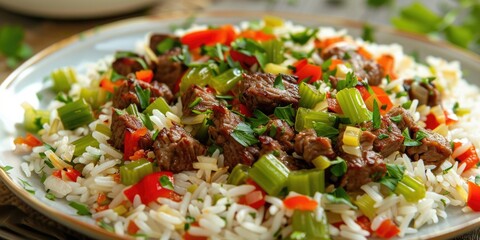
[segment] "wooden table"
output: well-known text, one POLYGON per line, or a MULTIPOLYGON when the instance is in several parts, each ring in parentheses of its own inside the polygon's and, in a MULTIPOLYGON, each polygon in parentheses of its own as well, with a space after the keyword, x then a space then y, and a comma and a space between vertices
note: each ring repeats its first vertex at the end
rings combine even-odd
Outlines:
MULTIPOLYGON (((25 29, 26 37, 26 41, 32 48, 35 53, 60 40, 93 27, 123 19, 139 16, 150 15, 161 15, 165 13, 176 12, 184 12, 186 16, 190 13, 207 9, 232 9, 245 8, 255 10, 283 10, 287 9, 299 12, 312 11, 319 8, 318 13, 331 14, 335 14, 342 13, 337 6, 329 4, 329 1, 323 2, 312 2, 308 0, 300 0, 303 7, 292 8, 288 3, 283 2, 272 5, 272 1, 264 2, 257 5, 257 1, 242 0, 249 3, 247 4, 240 1, 197 0, 193 1, 181 0, 175 0, 173 1, 159 1, 159 3, 147 9, 140 11, 120 16, 89 20, 56 20, 31 17, 14 13, 0 9, 0 26, 4 24, 19 25, 25 29), (318 8, 310 6, 315 3, 318 8)), ((71 239, 73 238, 86 239, 88 238, 62 226, 54 222, 32 209, 11 193, 0 181, 0 206, 5 205, 13 205, 20 209, 27 217, 32 219, 63 233, 59 238, 71 239)), ((358 20, 363 20, 366 14, 357 9, 363 6, 359 3, 364 1, 348 1, 347 8, 343 15, 358 20)), ((0 84, 13 70, 6 67, 5 59, 0 57, 0 84)), ((381 23, 388 17, 388 13, 380 12, 369 18, 370 21, 381 23)), ((480 239, 480 229, 456 238, 457 239, 480 239)))

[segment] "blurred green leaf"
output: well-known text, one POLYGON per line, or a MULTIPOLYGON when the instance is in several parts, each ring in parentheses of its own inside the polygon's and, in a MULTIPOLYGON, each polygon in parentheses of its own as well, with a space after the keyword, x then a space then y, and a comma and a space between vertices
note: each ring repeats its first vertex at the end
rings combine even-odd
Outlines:
POLYGON ((452 26, 454 25, 447 27, 445 30, 445 36, 448 41, 464 48, 468 48, 470 42, 474 39, 474 35, 468 28, 461 26, 452 26))
POLYGON ((24 37, 24 33, 22 28, 18 26, 14 26, 6 25, 0 28, 0 53, 8 57, 16 57, 21 45, 24 37))
POLYGON ((397 28, 406 31, 421 33, 429 33, 437 30, 439 26, 442 22, 442 18, 435 13, 429 9, 423 4, 419 2, 414 2, 408 6, 401 9, 400 16, 392 19, 392 24, 397 28))
POLYGON ((391 4, 393 2, 390 0, 367 0, 367 5, 370 7, 378 8, 379 7, 383 7, 383 6, 391 4))
POLYGON ((374 30, 373 26, 372 26, 368 24, 364 24, 362 34, 362 39, 369 42, 374 42, 374 30))
POLYGON ((408 18, 397 17, 391 19, 391 22, 394 27, 401 30, 411 32, 419 33, 423 34, 431 32, 432 30, 430 26, 419 23, 417 21, 408 19, 408 18))

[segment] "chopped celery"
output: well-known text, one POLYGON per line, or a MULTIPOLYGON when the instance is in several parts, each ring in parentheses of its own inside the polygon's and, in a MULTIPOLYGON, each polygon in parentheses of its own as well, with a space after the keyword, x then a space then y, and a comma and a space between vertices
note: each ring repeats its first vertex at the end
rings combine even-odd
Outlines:
POLYGON ((346 88, 341 90, 336 94, 336 98, 345 116, 349 118, 352 124, 356 124, 371 120, 372 118, 371 112, 367 108, 363 100, 359 91, 355 88, 346 88))
POLYGON ((120 167, 120 175, 122 184, 127 185, 132 185, 136 183, 142 179, 145 176, 149 174, 153 173, 153 164, 147 160, 145 159, 139 159, 141 160, 134 161, 128 164, 124 165, 120 167))
POLYGON ((295 210, 292 217, 292 228, 293 232, 301 232, 305 233, 305 239, 314 240, 323 240, 330 239, 328 229, 328 225, 326 215, 322 213, 322 218, 318 221, 317 221, 315 212, 311 211, 307 211, 295 210))
POLYGON ((322 170, 326 169, 331 165, 331 161, 326 157, 322 155, 319 156, 312 160, 312 163, 317 169, 322 170))
POLYGON ((87 147, 90 146, 97 148, 99 146, 99 142, 90 134, 78 139, 71 143, 75 146, 75 149, 73 155, 75 156, 79 156, 85 152, 87 147))
POLYGON ((355 200, 355 205, 359 208, 361 212, 371 220, 375 217, 375 210, 374 206, 375 202, 368 194, 365 194, 357 198, 356 202, 355 200))
POLYGON ((67 68, 63 68, 57 69, 51 72, 50 77, 52 78, 53 82, 53 90, 56 92, 67 92, 71 89, 71 84, 77 82, 76 75, 74 69, 70 67, 65 67, 67 68))
POLYGON ((210 79, 210 84, 218 93, 222 94, 226 93, 234 87, 242 78, 242 70, 241 70, 237 68, 233 68, 226 71, 221 74, 210 79))
POLYGON ((325 112, 316 112, 309 109, 304 108, 300 107, 297 112, 296 116, 295 125, 295 130, 299 131, 299 132, 303 130, 304 129, 313 128, 314 124, 314 122, 322 122, 330 126, 334 125, 336 121, 336 117, 334 114, 325 112))
POLYGON ((180 93, 184 92, 192 85, 204 86, 208 84, 210 79, 211 77, 212 79, 212 67, 215 65, 210 65, 212 66, 196 67, 190 68, 184 75, 182 78, 180 85, 180 93))
POLYGON ((287 181, 290 170, 282 163, 272 154, 265 154, 258 159, 250 170, 248 175, 258 184, 270 195, 278 195, 282 189, 286 186, 287 181))
POLYGON ((343 138, 342 140, 345 145, 353 146, 356 147, 360 146, 360 136, 362 132, 360 128, 353 127, 351 126, 347 126, 344 132, 343 138))
POLYGON ((146 109, 142 112, 151 115, 154 109, 157 109, 164 114, 165 114, 170 111, 170 107, 166 101, 163 97, 159 97, 146 108, 146 109))
POLYGON ((98 109, 101 105, 105 104, 108 99, 108 92, 100 88, 81 88, 80 93, 80 98, 84 98, 91 106, 94 109, 98 109))
POLYGON ((111 137, 112 132, 111 131, 109 127, 107 125, 103 124, 97 124, 95 128, 95 131, 97 131, 109 137, 111 137))
POLYGON ((290 69, 287 67, 282 66, 277 64, 271 63, 269 63, 265 65, 264 72, 268 73, 277 74, 290 74, 292 73, 290 69))
POLYGON ((313 170, 305 170, 293 171, 289 174, 287 183, 287 187, 289 191, 293 191, 304 195, 313 196, 317 192, 323 193, 325 189, 325 179, 323 170, 311 169, 313 170))
POLYGON ((250 168, 249 166, 242 164, 237 164, 233 169, 231 173, 228 177, 227 182, 228 184, 239 185, 245 183, 245 181, 248 177, 248 171, 250 168))
POLYGON ((285 58, 284 57, 284 50, 283 41, 275 39, 263 42, 262 45, 266 53, 266 63, 270 63, 279 64, 283 62, 285 58))
POLYGON ((50 112, 45 110, 38 110, 34 109, 31 105, 27 103, 23 103, 21 108, 24 108, 24 126, 26 131, 35 133, 37 132, 41 129, 43 129, 43 124, 48 123, 50 120, 50 112))
POLYGON ((320 102, 325 99, 325 94, 320 93, 314 86, 304 82, 301 82, 299 86, 299 92, 300 98, 299 105, 300 107, 309 108, 309 109, 313 108, 320 102))
POLYGON ((408 202, 417 202, 425 197, 426 193, 425 185, 420 181, 406 174, 405 173, 401 181, 399 181, 396 187, 394 192, 399 195, 403 195, 408 202))
POLYGON ((67 104, 57 109, 59 117, 62 122, 65 129, 72 130, 81 126, 88 124, 94 120, 93 114, 91 109, 88 103, 82 98, 78 100, 67 104))

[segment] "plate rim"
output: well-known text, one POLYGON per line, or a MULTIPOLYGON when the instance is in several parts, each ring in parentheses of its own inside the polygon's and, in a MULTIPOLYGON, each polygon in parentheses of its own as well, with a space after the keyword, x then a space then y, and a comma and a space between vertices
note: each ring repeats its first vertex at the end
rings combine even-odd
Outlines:
MULTIPOLYGON (((322 24, 330 24, 336 27, 347 27, 361 29, 366 22, 346 19, 345 18, 307 14, 300 15, 296 13, 284 11, 258 11, 236 10, 211 10, 198 13, 192 12, 183 12, 177 11, 161 15, 153 15, 128 18, 97 26, 81 32, 56 42, 45 48, 33 56, 17 68, 7 76, 0 86, 0 93, 7 90, 12 83, 21 76, 22 72, 33 66, 48 56, 60 50, 79 42, 83 39, 94 35, 99 32, 114 29, 121 26, 139 24, 143 22, 154 22, 166 20, 175 20, 186 19, 192 15, 197 18, 228 18, 249 16, 261 18, 263 16, 268 15, 279 16, 294 22, 303 19, 313 20, 313 22, 322 22, 322 24)), ((130 236, 121 236, 106 230, 96 225, 85 222, 67 214, 56 212, 54 208, 43 203, 18 185, 10 177, 8 173, 2 170, 0 173, 0 179, 7 187, 12 192, 28 205, 46 216, 74 231, 80 232, 92 237, 97 237, 112 239, 130 239, 130 236)), ((422 35, 399 30, 383 25, 368 23, 378 31, 434 45, 440 48, 448 48, 476 62, 480 63, 480 55, 470 51, 465 50, 442 40, 430 39, 422 35)), ((475 219, 439 232, 425 234, 421 236, 422 238, 433 239, 438 239, 451 238, 470 231, 478 227, 480 222, 480 215, 475 219)))

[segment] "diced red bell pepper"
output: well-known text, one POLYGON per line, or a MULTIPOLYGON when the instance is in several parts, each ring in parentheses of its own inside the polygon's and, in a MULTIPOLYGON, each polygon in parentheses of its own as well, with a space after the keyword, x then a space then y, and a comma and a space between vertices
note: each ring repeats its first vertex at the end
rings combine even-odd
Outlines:
POLYGON ((331 113, 332 112, 340 114, 343 114, 343 112, 336 98, 327 98, 328 109, 331 113))
POLYGON ((220 29, 224 31, 226 35, 226 40, 224 44, 228 46, 230 46, 231 42, 232 42, 237 38, 237 34, 233 26, 234 25, 228 24, 224 24, 226 25, 220 26, 220 29))
POLYGON ((246 180, 247 184, 255 186, 255 190, 239 198, 239 204, 247 205, 255 209, 259 209, 261 207, 265 205, 265 198, 266 194, 264 190, 257 184, 251 179, 250 178, 246 180))
MULTIPOLYGON (((390 99, 387 93, 381 88, 377 86, 370 86, 373 92, 373 94, 370 93, 362 86, 365 90, 359 90, 362 96, 362 99, 364 99, 366 105, 369 110, 373 111, 374 101, 375 99, 377 103, 381 114, 382 115, 386 114, 393 106, 393 104, 390 99)), ((361 89, 361 87, 357 87, 357 89, 361 89)))
POLYGON ((25 144, 30 147, 42 146, 42 142, 32 134, 31 133, 27 133, 25 137, 19 137, 15 138, 14 143, 17 144, 25 144))
POLYGON ((337 65, 341 64, 344 62, 340 59, 332 59, 332 61, 330 65, 328 70, 331 71, 337 68, 337 65))
POLYGON ((387 54, 384 54, 377 59, 378 64, 384 69, 384 76, 385 76, 389 75, 392 80, 394 80, 398 77, 397 76, 394 70, 395 59, 391 55, 387 54))
POLYGON ((445 118, 445 123, 447 126, 455 123, 458 122, 458 116, 452 111, 448 109, 449 110, 444 110, 445 118))
POLYGON ((128 129, 125 131, 124 144, 124 160, 128 160, 130 156, 134 155, 134 154, 139 148, 138 143, 140 138, 144 136, 148 133, 148 129, 144 127, 134 131, 130 130, 132 129, 128 129))
POLYGON ((123 84, 124 82, 124 80, 119 80, 115 82, 113 82, 110 80, 106 78, 103 78, 100 82, 100 87, 106 91, 111 92, 109 93, 114 93, 115 88, 116 88, 123 84))
POLYGON ((371 53, 366 50, 365 48, 361 47, 360 46, 357 50, 358 54, 359 54, 365 58, 365 59, 370 60, 373 58, 371 53))
POLYGON ((128 225, 127 228, 127 233, 131 235, 135 235, 139 230, 139 228, 133 220, 130 220, 128 225))
POLYGON ((375 231, 376 235, 382 238, 386 238, 388 239, 396 236, 400 233, 400 229, 389 219, 385 219, 380 225, 379 228, 375 231))
POLYGON ((322 76, 322 70, 320 66, 318 66, 308 63, 306 59, 305 59, 295 62, 294 65, 295 69, 294 76, 295 74, 298 78, 298 84, 306 79, 309 79, 308 82, 311 83, 318 81, 322 76))
POLYGON ((330 46, 331 45, 335 43, 344 41, 344 37, 342 36, 336 36, 338 37, 333 37, 321 40, 316 39, 314 43, 316 48, 322 49, 323 50, 330 46))
POLYGON ((148 69, 143 69, 145 70, 142 70, 135 72, 136 78, 139 80, 150 83, 152 80, 154 75, 152 70, 148 69))
POLYGON ((231 49, 229 52, 230 55, 232 59, 233 60, 240 63, 241 67, 245 69, 250 69, 251 66, 258 63, 256 57, 252 56, 248 56, 238 51, 231 49))
MULTIPOLYGON (((190 232, 186 231, 183 237, 184 240, 205 240, 209 239, 207 237, 199 236, 194 236, 188 233, 190 232)), ((190 225, 193 226, 197 227, 199 226, 198 222, 195 222, 190 225)))
POLYGON ((478 212, 480 211, 480 186, 479 186, 474 183, 470 181, 468 181, 468 193, 467 204, 473 211, 478 212))
MULTIPOLYGON (((467 150, 455 158, 456 160, 460 161, 460 164, 465 163, 466 165, 465 170, 468 170, 476 166, 480 161, 479 157, 478 156, 474 145, 472 144, 467 150)), ((458 141, 454 141, 454 151, 460 147, 462 146, 462 142, 458 141)))
POLYGON ((174 184, 173 173, 171 172, 163 171, 161 172, 156 172, 145 176, 140 181, 124 191, 124 194, 130 202, 133 202, 135 196, 138 195, 140 196, 142 203, 147 205, 151 202, 156 200, 160 197, 167 198, 172 198, 172 190, 163 187, 160 182, 160 178, 163 176, 167 176, 172 184, 174 184))
POLYGON ((439 125, 443 123, 447 125, 447 126, 455 123, 458 122, 458 118, 455 113, 454 113, 449 110, 443 110, 443 113, 445 117, 445 121, 444 123, 442 118, 442 122, 439 121, 435 115, 431 112, 428 114, 427 114, 425 122, 426 126, 426 129, 430 129, 432 130, 439 126, 439 125))
POLYGON ((227 38, 228 38, 226 31, 225 31, 221 29, 204 29, 206 30, 201 30, 185 34, 180 40, 182 44, 187 45, 188 45, 190 50, 193 50, 205 45, 207 46, 211 46, 217 44, 217 43, 224 44, 227 42, 227 38))
POLYGON ((62 170, 58 170, 60 169, 54 171, 53 170, 52 175, 58 178, 62 179, 62 170))
POLYGON ((368 231, 368 232, 372 233, 372 230, 370 226, 371 226, 371 222, 369 218, 364 215, 363 215, 359 217, 358 217, 355 222, 364 230, 368 231))
POLYGON ((258 41, 266 41, 271 40, 276 38, 275 35, 266 33, 260 30, 246 30, 240 33, 239 37, 251 39, 258 41))
POLYGON ((428 129, 432 130, 439 126, 440 124, 437 120, 434 114, 432 113, 428 113, 430 114, 427 114, 425 122, 426 125, 425 128, 428 129))
POLYGON ((81 176, 81 173, 77 170, 73 168, 68 168, 64 169, 64 171, 67 178, 74 182, 78 181, 77 180, 77 178, 81 176))
POLYGON ((234 99, 232 102, 232 107, 233 109, 238 111, 239 112, 243 115, 247 117, 252 117, 253 115, 252 113, 245 104, 241 103, 238 99, 234 99))
POLYGON ((295 210, 308 211, 312 211, 316 209, 318 205, 318 203, 314 200, 306 196, 302 195, 296 195, 298 196, 293 196, 285 198, 283 201, 285 207, 291 209, 295 210))

